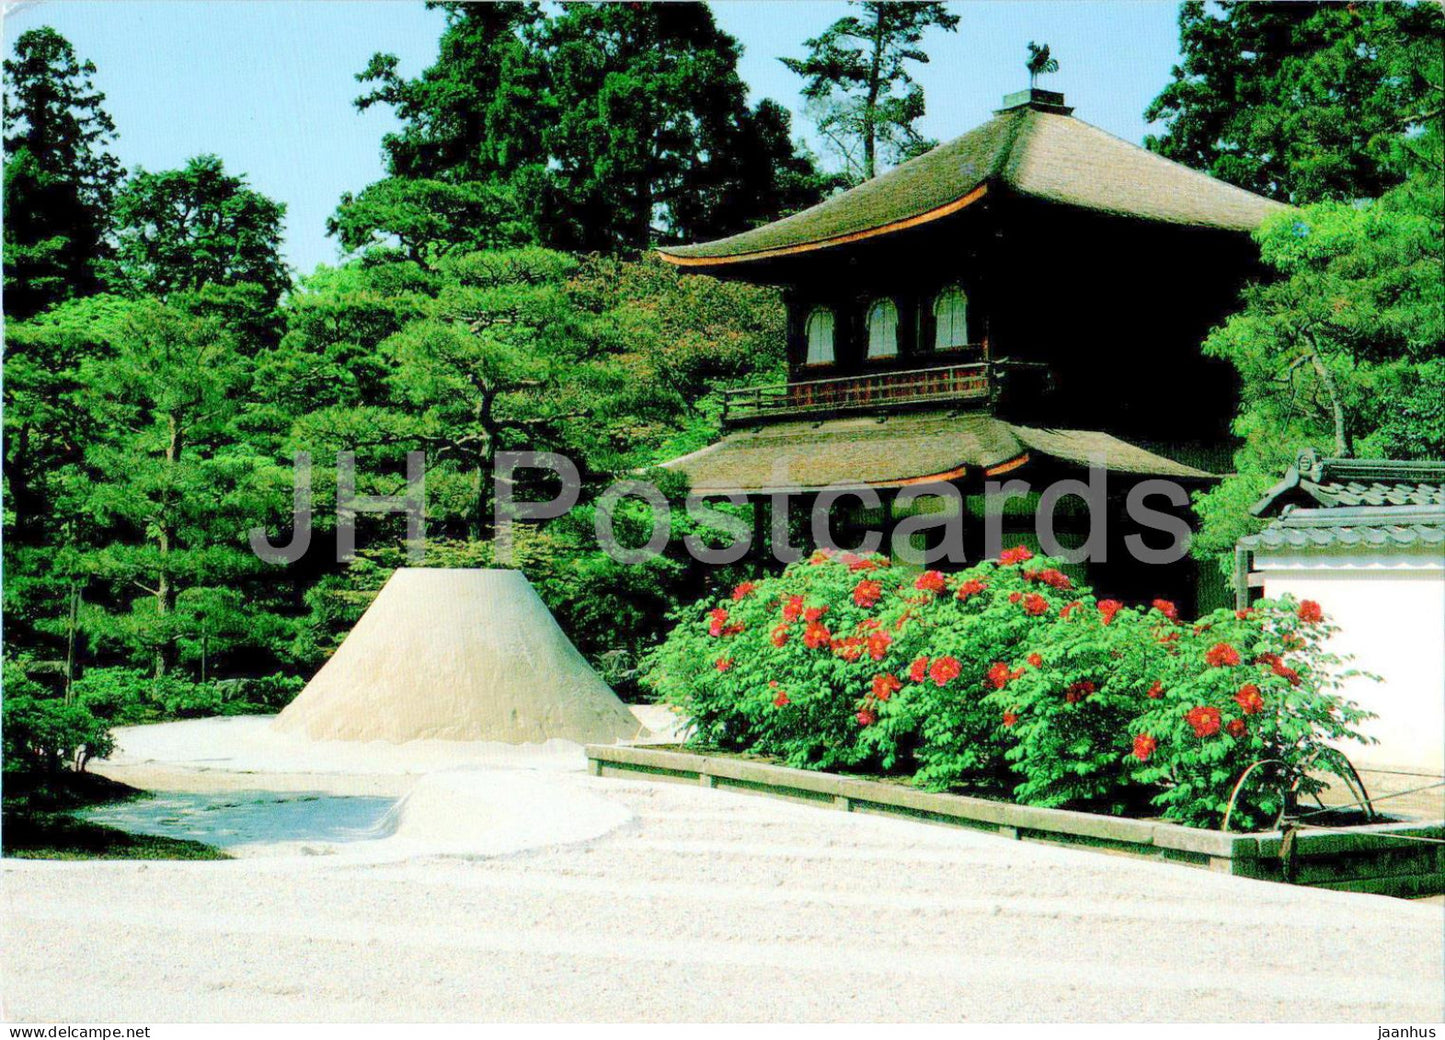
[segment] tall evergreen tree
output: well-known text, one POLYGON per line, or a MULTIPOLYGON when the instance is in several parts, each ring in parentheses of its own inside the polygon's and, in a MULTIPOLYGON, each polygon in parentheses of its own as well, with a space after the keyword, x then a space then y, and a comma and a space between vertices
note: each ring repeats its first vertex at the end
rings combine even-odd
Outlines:
POLYGON ((1405 177, 1402 153, 1425 124, 1441 120, 1439 60, 1445 29, 1445 14, 1435 3, 1206 2, 1187 0, 1179 14, 1182 61, 1172 72, 1172 80, 1147 108, 1146 119, 1164 124, 1163 132, 1145 139, 1148 148, 1253 191, 1293 204, 1378 197, 1405 177))
POLYGON ((259 286, 272 305, 291 281, 280 252, 285 207, 248 186, 244 177, 227 174, 219 157, 204 155, 192 159, 180 170, 153 172, 138 170, 115 195, 118 282, 132 293, 165 297, 176 293, 241 282, 259 286))
POLYGON ((816 37, 805 42, 809 54, 802 59, 782 58, 784 65, 805 79, 803 93, 817 112, 818 128, 843 161, 846 172, 856 180, 875 177, 880 162, 893 163, 925 151, 934 144, 920 136, 915 125, 925 112, 924 89, 910 77, 909 63, 927 63, 930 59, 920 45, 925 32, 932 27, 955 32, 959 19, 941 2, 898 3, 887 0, 853 0, 860 13, 841 17, 816 37))
POLYGON ((251 372, 234 339, 220 323, 146 300, 134 307, 116 334, 113 354, 82 365, 78 400, 101 429, 84 452, 88 479, 74 482, 74 507, 101 525, 107 537, 85 556, 85 569, 113 587, 112 600, 125 609, 97 616, 97 637, 148 654, 155 677, 166 676, 176 664, 179 641, 185 633, 181 597, 186 591, 230 586, 261 568, 245 543, 245 532, 259 505, 250 479, 261 463, 233 426, 246 407, 251 372))
POLYGON ((105 95, 94 87, 95 64, 78 58, 71 43, 49 26, 26 31, 16 40, 14 57, 4 62, 4 193, 5 311, 11 319, 30 316, 59 301, 95 291, 101 285, 100 262, 104 259, 109 205, 122 171, 117 160, 106 148, 114 137, 114 124, 102 106, 105 95))
POLYGON ((446 228, 418 219, 405 190, 391 187, 345 200, 332 226, 348 242, 367 242, 373 232, 414 239, 420 230, 445 249, 516 243, 529 234, 544 245, 567 249, 629 251, 665 241, 732 233, 820 199, 826 181, 818 177, 810 158, 794 149, 787 112, 771 101, 750 107, 736 68, 740 50, 701 3, 637 4, 574 3, 546 14, 534 4, 506 4, 441 4, 448 15, 437 61, 416 79, 402 79, 395 55, 376 55, 358 78, 374 88, 357 100, 358 108, 391 105, 405 125, 383 141, 393 179, 467 185, 468 198, 485 200, 487 229, 446 228))
POLYGON ((413 81, 400 77, 396 55, 376 54, 356 79, 372 88, 354 101, 361 112, 380 104, 391 107, 404 126, 382 139, 390 173, 395 177, 459 182, 505 180, 522 167, 542 161, 542 134, 547 122, 539 108, 547 102, 533 33, 543 17, 536 2, 462 3, 428 3, 446 12, 437 61, 413 81))

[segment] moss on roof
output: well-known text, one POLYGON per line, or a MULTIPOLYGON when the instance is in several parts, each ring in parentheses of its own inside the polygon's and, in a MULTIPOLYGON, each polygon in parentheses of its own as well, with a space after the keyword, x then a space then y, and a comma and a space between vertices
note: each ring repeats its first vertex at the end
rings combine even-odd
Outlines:
POLYGON ((883 174, 787 218, 714 242, 660 249, 664 257, 680 263, 705 264, 760 258, 782 251, 812 249, 892 230, 892 225, 941 217, 990 189, 1002 188, 1021 195, 1093 211, 1158 222, 1248 232, 1281 204, 1210 177, 1113 136, 1071 116, 1025 107, 1003 112, 977 128, 883 174))
POLYGON ((983 411, 963 412, 929 411, 882 418, 875 416, 818 421, 778 422, 733 432, 714 444, 664 465, 687 474, 695 494, 748 493, 753 494, 843 486, 898 487, 917 482, 952 478, 967 470, 976 474, 1010 462, 1045 456, 1082 466, 1100 462, 1113 473, 1209 480, 1211 475, 1097 431, 1043 429, 1011 425, 983 411))

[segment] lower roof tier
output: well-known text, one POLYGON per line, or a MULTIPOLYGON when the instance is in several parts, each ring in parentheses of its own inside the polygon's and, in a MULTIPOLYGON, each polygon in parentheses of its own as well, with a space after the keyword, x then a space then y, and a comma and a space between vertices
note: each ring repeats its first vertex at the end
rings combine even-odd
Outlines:
POLYGON ((1015 425, 983 412, 957 414, 945 411, 879 417, 863 416, 820 422, 783 422, 735 431, 712 445, 664 464, 689 476, 694 495, 747 494, 817 490, 832 486, 890 488, 970 477, 1003 475, 1038 458, 1085 467, 1097 460, 1111 473, 1198 481, 1214 479, 1214 475, 1162 456, 1099 431, 1038 428, 1015 425))

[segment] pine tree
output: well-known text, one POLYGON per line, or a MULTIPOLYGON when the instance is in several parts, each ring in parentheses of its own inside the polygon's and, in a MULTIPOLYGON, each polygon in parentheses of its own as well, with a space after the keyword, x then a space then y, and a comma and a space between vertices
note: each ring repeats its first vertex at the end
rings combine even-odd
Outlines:
POLYGON ((62 300, 94 292, 100 287, 111 198, 122 172, 118 160, 107 150, 116 129, 102 105, 105 96, 94 87, 95 65, 79 59, 70 43, 53 28, 43 27, 27 31, 17 39, 13 58, 4 61, 5 247, 5 312, 11 319, 31 316, 62 300))
POLYGON ((842 160, 848 173, 856 179, 872 179, 881 162, 892 163, 920 153, 933 145, 918 134, 915 125, 925 112, 924 91, 909 74, 909 63, 927 63, 930 59, 920 45, 925 32, 932 27, 955 32, 959 19, 941 2, 898 3, 885 0, 854 1, 861 14, 850 14, 833 23, 817 37, 804 42, 810 53, 803 59, 781 58, 786 67, 805 78, 803 93, 816 111, 818 128, 842 160))

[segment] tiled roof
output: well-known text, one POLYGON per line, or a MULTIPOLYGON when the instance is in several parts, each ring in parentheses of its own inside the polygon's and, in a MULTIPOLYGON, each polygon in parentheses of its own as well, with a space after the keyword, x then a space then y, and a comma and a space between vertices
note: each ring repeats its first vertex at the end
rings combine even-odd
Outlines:
POLYGON ((1276 518, 1262 532, 1242 538, 1239 546, 1259 552, 1367 551, 1372 552, 1445 552, 1445 463, 1322 458, 1312 451, 1302 454, 1283 480, 1250 510, 1255 515, 1276 518))
POLYGON ((1326 518, 1316 525, 1287 525, 1277 521, 1258 534, 1240 539, 1241 546, 1258 551, 1314 551, 1367 550, 1373 552, 1440 549, 1445 548, 1445 509, 1426 516, 1420 516, 1412 522, 1397 522, 1405 520, 1381 515, 1372 522, 1360 517, 1353 522, 1337 518, 1326 518))
POLYGON ((1300 486, 1326 507, 1374 506, 1379 507, 1417 505, 1445 505, 1445 485, 1403 481, 1362 483, 1358 481, 1318 483, 1303 480, 1300 486))

